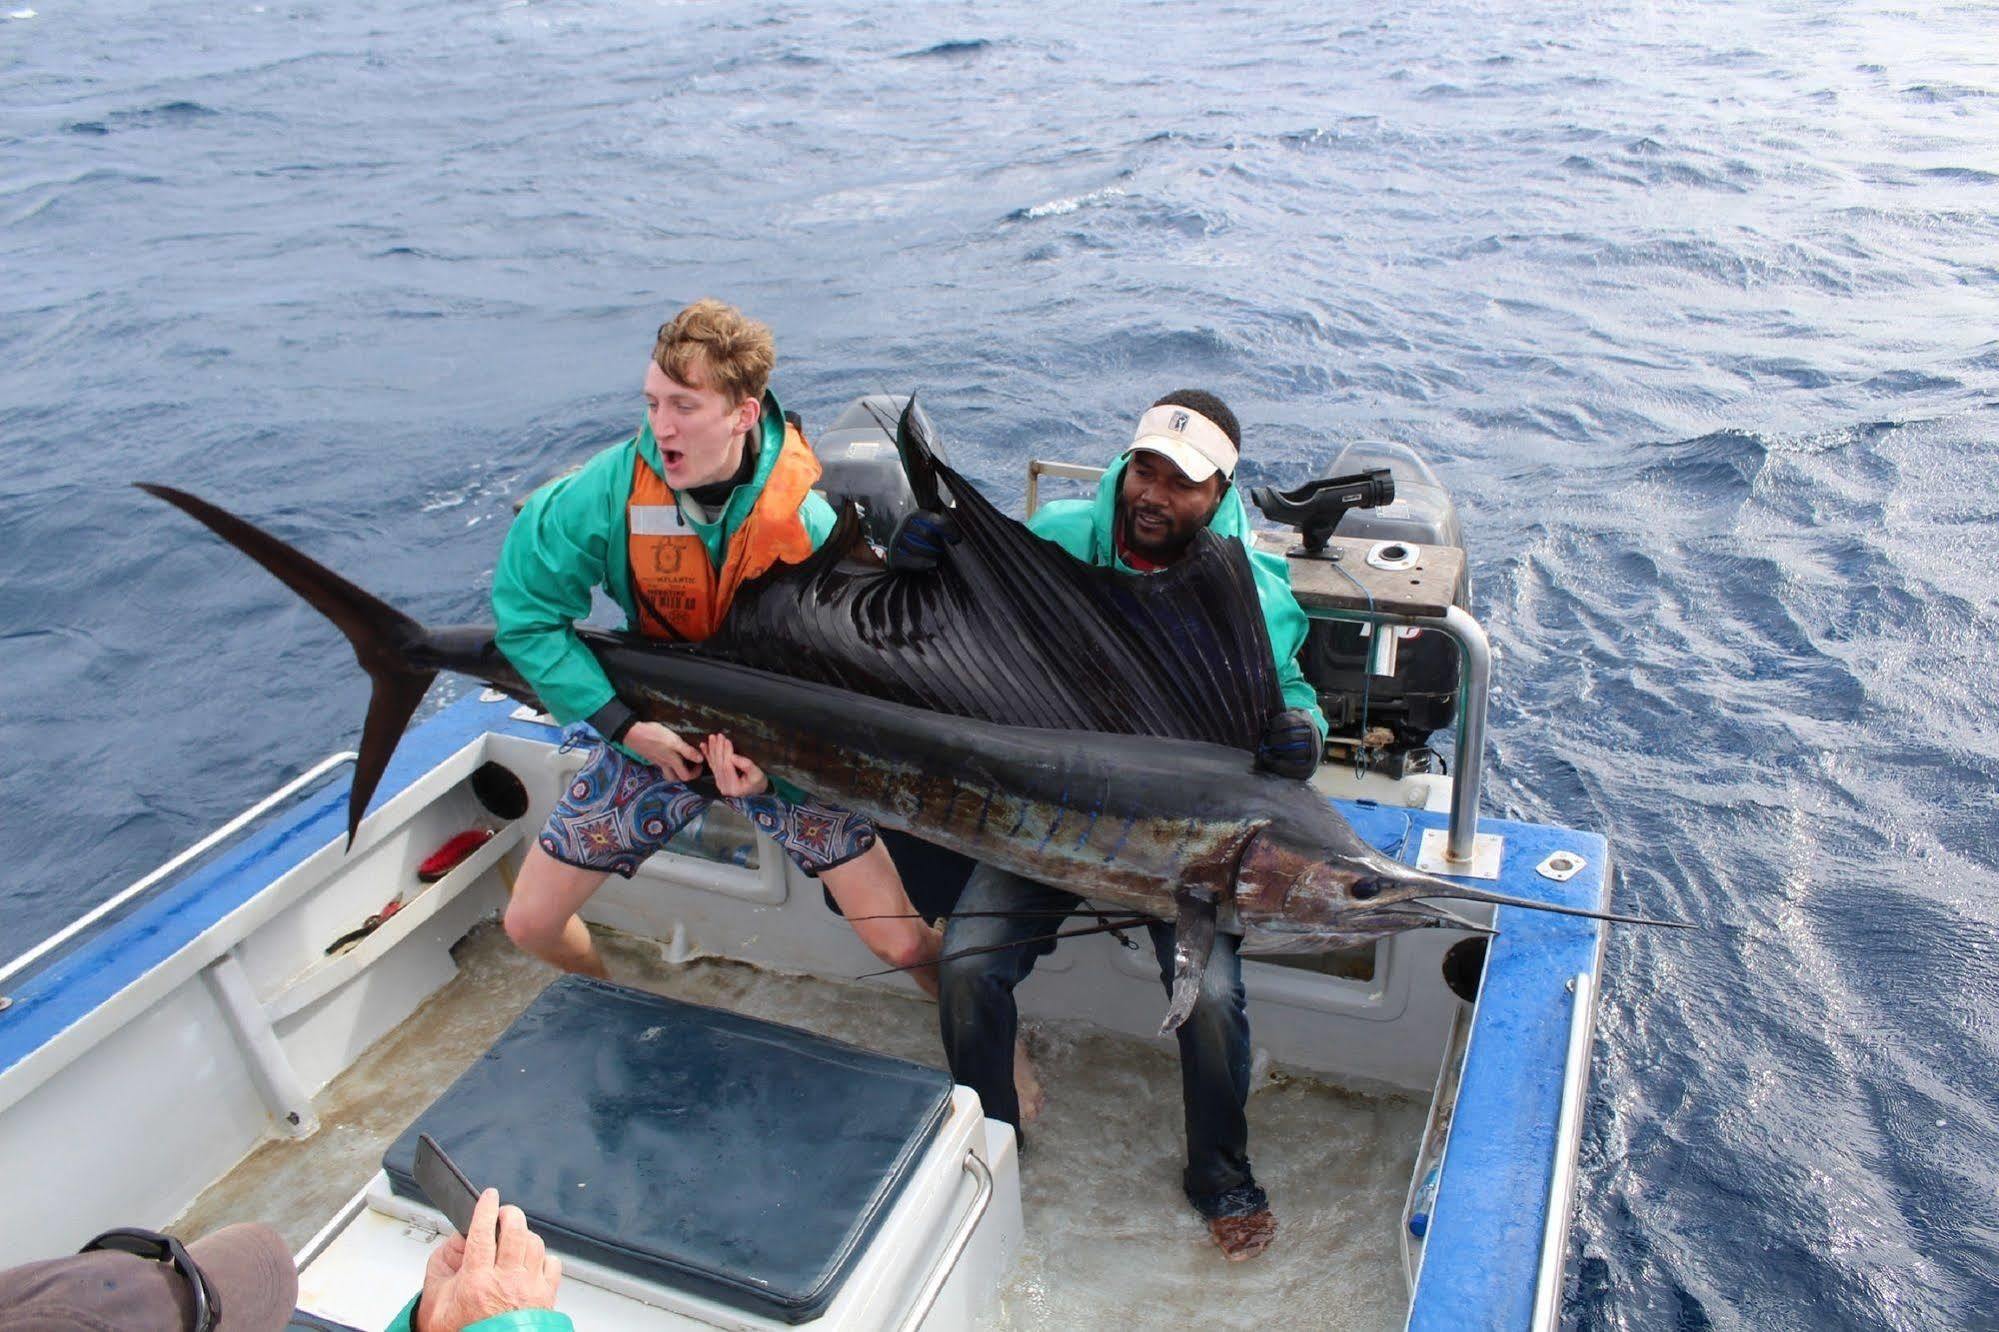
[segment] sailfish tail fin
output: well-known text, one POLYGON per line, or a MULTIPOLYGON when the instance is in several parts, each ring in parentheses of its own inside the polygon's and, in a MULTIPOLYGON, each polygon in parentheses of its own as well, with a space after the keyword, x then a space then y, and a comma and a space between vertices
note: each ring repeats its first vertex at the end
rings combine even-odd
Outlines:
POLYGON ((357 660, 373 683, 348 810, 348 846, 398 741, 437 672, 412 660, 412 649, 427 636, 423 626, 272 535, 222 509, 185 492, 165 486, 137 482, 139 488, 185 512, 266 569, 337 626, 352 644, 357 660))

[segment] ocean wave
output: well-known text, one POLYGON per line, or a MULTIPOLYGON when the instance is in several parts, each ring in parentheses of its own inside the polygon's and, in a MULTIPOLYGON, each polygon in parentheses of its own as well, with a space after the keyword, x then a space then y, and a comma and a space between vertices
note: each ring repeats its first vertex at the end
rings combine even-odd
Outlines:
POLYGON ((1912 100, 1928 104, 1945 104, 1968 100, 1978 100, 1999 98, 1999 89, 1986 88, 1952 83, 1920 83, 1907 86, 1902 93, 1912 100))
POLYGON ((898 59, 926 59, 933 58, 956 59, 978 55, 992 48, 993 43, 985 38, 947 40, 919 49, 902 53, 898 59))
POLYGON ((1016 210, 1007 216, 1009 221, 1029 221, 1069 215, 1085 208, 1106 204, 1128 197, 1128 191, 1120 187, 1107 187, 1078 195, 1067 196, 1016 210))
POLYGON ((1917 168, 1916 174, 1927 178, 1985 185, 1999 184, 1999 172, 1974 168, 1950 166, 1950 167, 1917 168))
POLYGON ((101 137, 121 131, 188 125, 223 116, 223 112, 201 103, 187 100, 176 100, 155 105, 117 110, 100 117, 70 121, 61 127, 68 134, 101 137))

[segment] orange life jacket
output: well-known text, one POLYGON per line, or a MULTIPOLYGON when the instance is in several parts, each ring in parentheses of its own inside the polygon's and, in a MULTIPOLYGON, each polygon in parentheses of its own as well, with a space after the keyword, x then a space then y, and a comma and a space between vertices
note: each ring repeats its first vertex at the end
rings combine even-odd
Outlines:
POLYGON ((799 430, 787 422, 781 450, 751 511, 728 540, 719 577, 699 535, 679 510, 677 497, 641 454, 636 460, 628 508, 628 559, 639 632, 649 637, 686 641, 704 641, 718 630, 741 583, 763 573, 776 563, 800 563, 812 553, 812 541, 798 510, 823 471, 799 430))

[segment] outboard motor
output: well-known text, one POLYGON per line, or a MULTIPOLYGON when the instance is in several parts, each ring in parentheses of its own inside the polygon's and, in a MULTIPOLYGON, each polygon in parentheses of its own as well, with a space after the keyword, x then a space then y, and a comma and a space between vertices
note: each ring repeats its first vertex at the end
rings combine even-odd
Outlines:
MULTIPOLYGON (((898 521, 916 506, 895 440, 896 425, 909 400, 905 395, 875 394, 857 398, 845 407, 829 429, 810 443, 825 470, 819 487, 836 510, 849 498, 862 507, 868 538, 878 546, 886 546, 898 521)), ((944 450, 932 428, 933 452, 944 458, 944 450)), ((919 404, 917 412, 927 428, 930 422, 919 404)))
MULTIPOLYGON (((1430 734, 1455 722, 1459 664, 1456 645, 1442 633, 1420 632, 1399 642, 1392 676, 1369 674, 1371 635, 1381 629, 1352 621, 1313 621, 1300 654, 1301 670, 1316 688, 1334 743, 1371 750, 1376 765, 1394 777, 1439 763, 1427 747, 1430 734)), ((1300 527, 1306 546, 1293 554, 1311 556, 1324 552, 1327 536, 1463 548, 1462 530, 1454 501, 1428 465, 1407 444, 1378 442, 1350 444, 1336 457, 1331 470, 1336 482, 1319 482, 1287 492, 1259 492, 1254 498, 1270 518, 1300 527), (1334 509, 1332 529, 1324 530, 1324 517, 1334 509)), ((1454 604, 1469 609, 1469 566, 1453 595, 1454 604)))

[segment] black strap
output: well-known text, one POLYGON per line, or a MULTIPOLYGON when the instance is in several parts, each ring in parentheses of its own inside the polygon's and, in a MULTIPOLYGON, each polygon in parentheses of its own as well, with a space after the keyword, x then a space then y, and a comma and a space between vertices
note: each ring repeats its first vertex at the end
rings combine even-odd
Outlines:
POLYGON ((192 1300, 191 1323, 192 1332, 211 1332, 219 1322, 222 1310, 220 1298, 185 1247, 173 1236, 137 1227, 121 1227, 103 1232, 86 1243, 78 1252, 82 1254, 98 1251, 120 1252, 145 1260, 170 1264, 188 1283, 192 1300))

